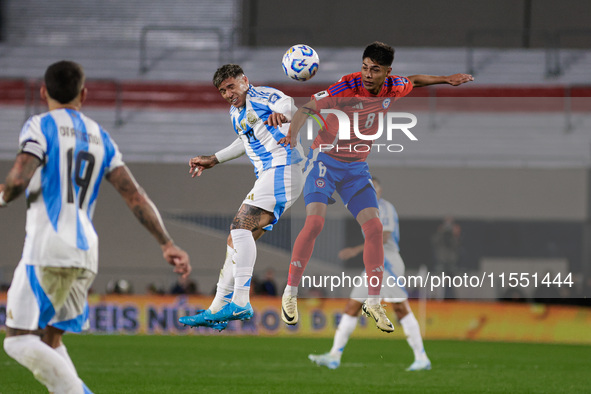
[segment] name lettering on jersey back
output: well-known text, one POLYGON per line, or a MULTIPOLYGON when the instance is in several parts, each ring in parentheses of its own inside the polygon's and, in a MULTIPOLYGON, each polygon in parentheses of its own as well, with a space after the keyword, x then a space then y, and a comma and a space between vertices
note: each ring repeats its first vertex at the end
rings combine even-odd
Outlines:
POLYGON ((82 141, 98 145, 102 145, 102 139, 95 135, 89 134, 80 130, 70 127, 64 126, 60 126, 59 130, 60 136, 69 137, 74 137, 82 141))

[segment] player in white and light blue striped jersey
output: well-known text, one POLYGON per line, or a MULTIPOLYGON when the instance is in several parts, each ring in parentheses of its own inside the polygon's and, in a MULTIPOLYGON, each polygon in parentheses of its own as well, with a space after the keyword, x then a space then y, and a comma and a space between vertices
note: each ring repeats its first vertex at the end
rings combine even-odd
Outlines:
POLYGON ((250 318, 253 312, 249 300, 250 287, 256 256, 256 240, 272 228, 284 211, 294 203, 303 189, 304 178, 302 173, 303 155, 301 143, 292 148, 277 143, 287 135, 289 121, 296 110, 292 98, 276 89, 268 87, 255 87, 250 84, 241 67, 231 63, 218 68, 212 81, 224 99, 231 105, 230 112, 231 121, 238 138, 229 146, 213 155, 193 157, 190 161, 190 174, 199 177, 204 170, 246 154, 254 166, 257 179, 253 187, 247 195, 233 221, 228 239, 226 257, 217 286, 216 296, 208 309, 193 316, 186 316, 179 319, 181 323, 192 326, 206 326, 230 320, 244 320, 250 318))
POLYGON ((34 156, 44 163, 43 167, 35 173, 29 184, 27 193, 29 204, 26 228, 27 235, 22 259, 24 264, 85 268, 96 274, 98 267, 98 238, 92 223, 92 217, 102 178, 116 168, 124 165, 118 147, 100 125, 80 112, 69 108, 61 108, 30 118, 25 124, 20 135, 21 153, 26 153, 34 156))
POLYGON ((293 99, 276 89, 268 87, 256 87, 249 85, 246 94, 246 99, 242 107, 232 106, 230 110, 231 119, 234 130, 243 144, 246 153, 254 167, 257 178, 261 172, 270 168, 298 163, 303 160, 303 152, 300 144, 294 150, 276 143, 287 134, 288 124, 276 127, 265 122, 273 114, 284 114, 287 121, 291 120, 291 111, 294 110, 293 99))
POLYGON ((135 215, 157 240, 168 263, 175 266, 175 272, 187 277, 191 270, 188 255, 174 244, 162 222, 158 211, 124 164, 117 146, 98 124, 79 111, 88 91, 84 88, 84 73, 80 65, 69 61, 60 61, 48 67, 40 96, 48 102, 49 112, 30 118, 24 126, 20 135, 20 150, 4 184, 0 184, 0 207, 4 207, 26 190, 27 201, 26 236, 22 257, 15 271, 7 297, 6 337, 3 344, 6 353, 32 372, 52 393, 90 393, 78 375, 61 338, 65 331, 79 332, 88 326, 88 311, 87 294, 98 270, 98 238, 92 223, 92 217, 101 182, 105 177, 121 195, 135 215))

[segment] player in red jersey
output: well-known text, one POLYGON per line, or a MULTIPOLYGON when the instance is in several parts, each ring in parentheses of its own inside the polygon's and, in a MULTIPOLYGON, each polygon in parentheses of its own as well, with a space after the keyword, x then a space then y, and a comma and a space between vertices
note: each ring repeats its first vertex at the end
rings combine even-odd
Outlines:
POLYGON ((363 306, 364 313, 374 319, 378 328, 388 333, 395 330, 379 301, 383 271, 384 255, 382 241, 382 225, 379 219, 376 193, 372 183, 368 165, 365 161, 370 152, 373 138, 386 121, 384 116, 394 101, 409 94, 413 88, 437 84, 448 84, 455 86, 474 80, 469 74, 455 74, 447 76, 415 75, 404 77, 390 75, 394 58, 394 49, 388 45, 380 42, 374 42, 364 49, 361 72, 346 75, 326 90, 312 96, 312 100, 300 108, 294 116, 287 135, 277 143, 294 147, 299 131, 309 116, 316 114, 323 109, 336 109, 349 116, 350 132, 339 130, 339 115, 333 114, 326 116, 326 123, 312 144, 305 170, 307 175, 304 191, 306 210, 306 221, 294 244, 287 285, 282 298, 282 319, 288 324, 292 325, 298 322, 297 303, 297 290, 307 263, 312 254, 316 238, 322 230, 328 205, 335 202, 331 195, 336 191, 362 228, 365 238, 363 259, 368 278, 368 298, 363 306))

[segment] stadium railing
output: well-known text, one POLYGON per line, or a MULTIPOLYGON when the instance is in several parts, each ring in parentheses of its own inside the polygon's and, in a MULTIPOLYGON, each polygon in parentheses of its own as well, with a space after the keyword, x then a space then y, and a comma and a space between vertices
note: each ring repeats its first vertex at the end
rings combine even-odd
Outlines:
POLYGON ((466 71, 474 76, 493 61, 495 54, 490 54, 479 61, 476 60, 476 52, 497 49, 520 47, 525 48, 539 47, 544 49, 545 55, 545 62, 544 71, 545 77, 556 77, 561 75, 575 62, 580 59, 581 54, 572 54, 565 56, 565 50, 573 48, 589 48, 591 40, 591 29, 561 29, 557 30, 533 29, 477 29, 468 31, 466 38, 467 45, 466 58, 466 71))
POLYGON ((564 54, 564 50, 569 46, 568 39, 579 37, 587 40, 587 48, 591 47, 591 29, 563 29, 555 32, 553 37, 554 43, 554 63, 551 76, 560 76, 575 62, 580 59, 581 54, 577 54, 566 57, 564 54))
MULTIPOLYGON (((199 44, 204 44, 202 49, 194 45, 192 49, 210 52, 214 50, 218 52, 218 61, 223 64, 224 52, 233 53, 233 38, 230 33, 228 38, 221 28, 194 27, 149 25, 141 29, 139 45, 139 74, 146 74, 150 69, 166 56, 169 51, 178 48, 173 46, 168 41, 164 46, 164 52, 150 61, 148 58, 148 36, 155 33, 189 33, 195 35, 203 35, 199 44), (213 41, 210 37, 214 37, 213 41)), ((172 44, 184 43, 182 39, 175 39, 172 44)))
POLYGON ((468 74, 477 75, 479 71, 488 66, 494 60, 494 55, 487 56, 478 62, 476 60, 476 52, 484 50, 498 49, 520 47, 529 48, 533 45, 543 47, 545 51, 545 74, 552 77, 556 66, 556 55, 554 34, 548 30, 514 29, 475 29, 467 32, 466 35, 467 48, 466 55, 466 69, 468 74))

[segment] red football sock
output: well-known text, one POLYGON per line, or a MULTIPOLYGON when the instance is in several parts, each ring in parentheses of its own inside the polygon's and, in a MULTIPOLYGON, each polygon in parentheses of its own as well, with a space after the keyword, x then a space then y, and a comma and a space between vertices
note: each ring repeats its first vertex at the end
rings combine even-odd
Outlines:
POLYGON ((288 285, 296 287, 299 285, 307 264, 312 255, 316 238, 322 230, 325 221, 324 217, 317 215, 308 215, 306 219, 304 226, 298 235, 294 244, 288 278, 288 285))
POLYGON ((363 259, 368 279, 368 292, 369 296, 379 296, 381 289, 384 267, 383 231, 383 227, 379 218, 374 218, 369 220, 362 225, 362 229, 365 236, 363 259))

